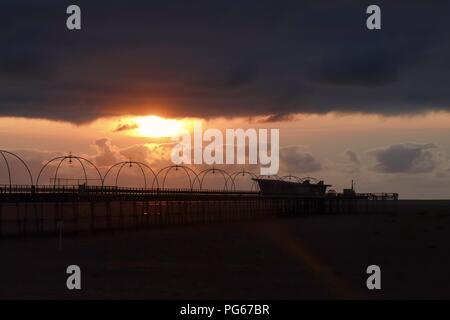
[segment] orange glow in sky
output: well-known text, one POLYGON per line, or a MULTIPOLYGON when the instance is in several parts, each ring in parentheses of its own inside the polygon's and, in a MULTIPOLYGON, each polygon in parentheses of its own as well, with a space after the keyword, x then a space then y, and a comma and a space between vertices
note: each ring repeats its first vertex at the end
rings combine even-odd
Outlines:
POLYGON ((177 136, 182 134, 188 131, 189 125, 189 121, 184 119, 179 120, 177 119, 167 119, 157 116, 145 116, 141 117, 132 118, 131 123, 137 125, 137 127, 131 131, 131 134, 135 136, 157 138, 177 136))

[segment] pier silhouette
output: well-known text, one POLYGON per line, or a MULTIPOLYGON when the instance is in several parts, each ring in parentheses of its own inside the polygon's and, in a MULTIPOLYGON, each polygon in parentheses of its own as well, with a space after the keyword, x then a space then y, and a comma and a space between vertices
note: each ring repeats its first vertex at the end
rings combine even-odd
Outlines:
MULTIPOLYGON (((70 154, 51 159, 44 164, 35 180, 26 162, 16 154, 8 151, 0 150, 1 155, 6 164, 8 184, 0 185, 0 236, 47 234, 57 234, 63 228, 65 234, 76 234, 82 232, 95 232, 122 229, 138 229, 163 225, 225 222, 298 216, 312 214, 364 213, 393 210, 398 194, 354 194, 350 196, 343 194, 304 195, 279 193, 269 194, 260 192, 256 181, 260 176, 245 170, 229 173, 219 168, 208 168, 197 172, 190 167, 175 165, 168 166, 156 171, 146 164, 138 161, 125 161, 112 165, 103 176, 94 163, 88 159, 70 154), (136 166, 142 174, 144 187, 125 187, 119 185, 119 179, 122 169, 127 166, 136 166), (14 184, 12 168, 9 158, 13 158, 20 162, 29 180, 29 184, 14 184), (60 177, 60 168, 65 162, 78 164, 82 170, 83 177, 75 179, 60 177), (173 171, 183 172, 188 183, 188 188, 168 188, 167 184, 173 171), (203 183, 208 175, 219 175, 222 179, 224 185, 215 189, 207 189, 203 183), (247 190, 240 190, 236 183, 237 176, 249 178, 252 186, 247 190), (43 173, 54 168, 49 184, 42 184, 43 173), (93 178, 88 176, 88 165, 97 177, 93 178), (114 182, 112 186, 104 183, 109 176, 114 182), (118 169, 114 177, 112 169, 118 169)), ((314 179, 310 177, 302 178, 289 175, 284 177, 276 176, 270 178, 281 181, 294 181, 299 182, 314 179)))

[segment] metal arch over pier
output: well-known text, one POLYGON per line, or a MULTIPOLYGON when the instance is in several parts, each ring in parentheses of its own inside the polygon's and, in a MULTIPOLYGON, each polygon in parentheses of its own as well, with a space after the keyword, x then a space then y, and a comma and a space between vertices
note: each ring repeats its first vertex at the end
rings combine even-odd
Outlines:
POLYGON ((115 164, 109 168, 103 177, 103 181, 102 186, 105 186, 105 182, 107 177, 112 170, 117 167, 119 167, 117 174, 116 172, 115 182, 115 186, 118 187, 118 180, 120 176, 120 174, 124 166, 129 165, 130 167, 134 164, 138 166, 142 174, 144 181, 144 188, 147 188, 147 180, 146 175, 143 168, 147 168, 152 174, 153 175, 152 188, 154 188, 154 184, 156 181, 156 187, 159 188, 159 183, 156 175, 152 168, 144 163, 136 161, 124 161, 115 164))
POLYGON ((71 163, 75 160, 79 163, 83 171, 85 183, 87 186, 88 182, 88 178, 86 168, 83 163, 82 161, 84 161, 94 168, 96 171, 103 186, 103 178, 99 170, 95 164, 89 160, 83 157, 79 156, 74 156, 71 154, 67 155, 69 156, 64 156, 56 157, 50 160, 46 163, 44 165, 41 169, 38 175, 36 182, 36 186, 40 186, 39 185, 40 178, 45 169, 48 167, 54 162, 59 160, 58 164, 55 171, 54 178, 54 187, 56 187, 56 183, 58 176, 59 170, 62 164, 67 160, 71 163))
POLYGON ((161 187, 163 190, 165 187, 165 185, 168 174, 173 170, 177 171, 180 169, 184 171, 189 181, 189 189, 193 191, 193 185, 195 181, 197 178, 197 173, 189 167, 181 165, 170 165, 172 166, 167 166, 159 170, 156 176, 156 180, 159 181, 159 176, 163 174, 163 179, 161 187), (191 177, 191 173, 192 174, 194 178, 191 177))
POLYGON ((27 172, 30 180, 30 185, 33 186, 34 182, 32 174, 28 166, 24 160, 16 154, 5 150, 0 150, 0 153, 2 157, 3 158, 7 169, 9 182, 9 186, 12 187, 12 174, 10 165, 8 160, 6 156, 4 154, 9 155, 17 159, 23 165, 27 172))
POLYGON ((199 185, 199 190, 203 190, 203 183, 206 176, 210 173, 213 175, 217 172, 221 175, 224 181, 223 189, 221 190, 226 191, 234 189, 231 187, 229 190, 228 185, 228 181, 232 181, 230 175, 225 171, 221 169, 213 168, 209 168, 201 171, 197 174, 193 182, 192 187, 194 187, 196 181, 198 181, 199 185))
POLYGON ((259 177, 255 174, 251 172, 244 170, 240 171, 234 172, 233 173, 229 175, 229 177, 231 181, 232 190, 235 191, 236 191, 236 178, 239 176, 249 176, 252 181, 251 187, 251 191, 258 191, 257 184, 255 180, 256 179, 259 177))

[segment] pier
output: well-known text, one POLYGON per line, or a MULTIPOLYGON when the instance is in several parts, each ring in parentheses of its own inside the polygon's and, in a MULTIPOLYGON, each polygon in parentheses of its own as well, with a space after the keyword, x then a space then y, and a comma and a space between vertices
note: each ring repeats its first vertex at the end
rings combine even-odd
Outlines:
MULTIPOLYGON (((316 214, 365 214, 373 212, 387 212, 395 209, 397 194, 352 194, 350 197, 344 194, 330 194, 303 196, 292 194, 267 194, 259 191, 255 183, 250 190, 239 190, 236 184, 236 176, 246 176, 253 180, 257 176, 244 170, 230 174, 220 169, 212 168, 197 172, 188 167, 174 166, 165 167, 156 173, 145 164, 131 161, 115 164, 102 176, 99 169, 89 160, 71 155, 52 159, 42 167, 35 184, 32 174, 25 162, 12 153, 6 153, 20 160, 30 177, 30 185, 17 185, 12 183, 10 168, 5 153, 0 151, 7 163, 9 184, 0 185, 0 236, 15 236, 93 233, 129 229, 138 229, 172 225, 216 223, 248 220, 282 218, 316 214), (141 170, 145 187, 141 188, 120 187, 118 179, 123 167, 137 165, 141 170), (59 169, 64 161, 80 163, 84 173, 84 179, 77 179, 75 185, 61 185, 62 181, 67 183, 68 179, 59 177, 59 169), (182 189, 165 187, 171 170, 184 172, 189 183, 189 188, 182 189), (204 179, 207 174, 220 174, 224 182, 221 189, 205 189, 204 179), (50 167, 52 162, 56 162, 51 185, 42 185, 39 180, 45 169, 50 167), (106 178, 113 168, 118 168, 113 186, 105 184, 106 178), (99 178, 90 180, 84 162, 93 167, 99 178), (92 181, 96 181, 98 185, 88 185, 92 181), (144 168, 150 173, 145 173, 144 168)), ((283 181, 292 179, 292 175, 285 177, 274 177, 283 181)))
POLYGON ((394 210, 396 202, 386 194, 375 198, 365 197, 361 198, 319 197, 303 198, 286 195, 262 195, 256 191, 229 191, 207 190, 122 188, 110 187, 44 187, 14 186, 6 192, 0 193, 0 236, 16 235, 57 234, 61 231, 68 235, 86 232, 100 232, 124 229, 137 229, 168 225, 196 224, 289 217, 316 214, 366 214, 372 212, 385 212, 394 210))

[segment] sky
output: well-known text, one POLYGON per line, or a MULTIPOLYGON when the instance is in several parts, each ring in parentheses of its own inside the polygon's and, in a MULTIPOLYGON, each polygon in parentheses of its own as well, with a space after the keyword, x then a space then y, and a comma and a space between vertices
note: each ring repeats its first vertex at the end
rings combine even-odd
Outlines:
MULTIPOLYGON (((169 154, 173 144, 166 135, 180 126, 189 126, 195 118, 211 128, 280 128, 280 175, 313 176, 326 181, 339 191, 354 180, 358 192, 398 192, 402 198, 448 198, 450 182, 450 90, 450 46, 447 18, 450 5, 444 1, 376 1, 382 11, 382 30, 369 31, 366 27, 368 1, 155 1, 75 1, 82 11, 82 30, 69 31, 66 27, 68 1, 43 1, 3 0, 0 6, 0 149, 15 152, 27 161, 35 177, 46 160, 70 153, 84 157, 99 166, 103 173, 116 162, 131 160, 142 162, 156 170, 170 163, 169 154)), ((142 183, 136 166, 123 171, 120 182, 124 184, 142 183)), ((26 177, 18 162, 10 158, 15 183, 26 183, 26 177)), ((64 164, 60 175, 75 178, 82 174, 76 164, 64 164)), ((0 162, 0 183, 6 183, 5 165, 0 162)), ((42 179, 46 184, 53 175, 51 166, 42 179)), ((242 165, 223 168, 228 171, 243 170, 242 165)), ((219 184, 211 177, 210 186, 219 184)))

